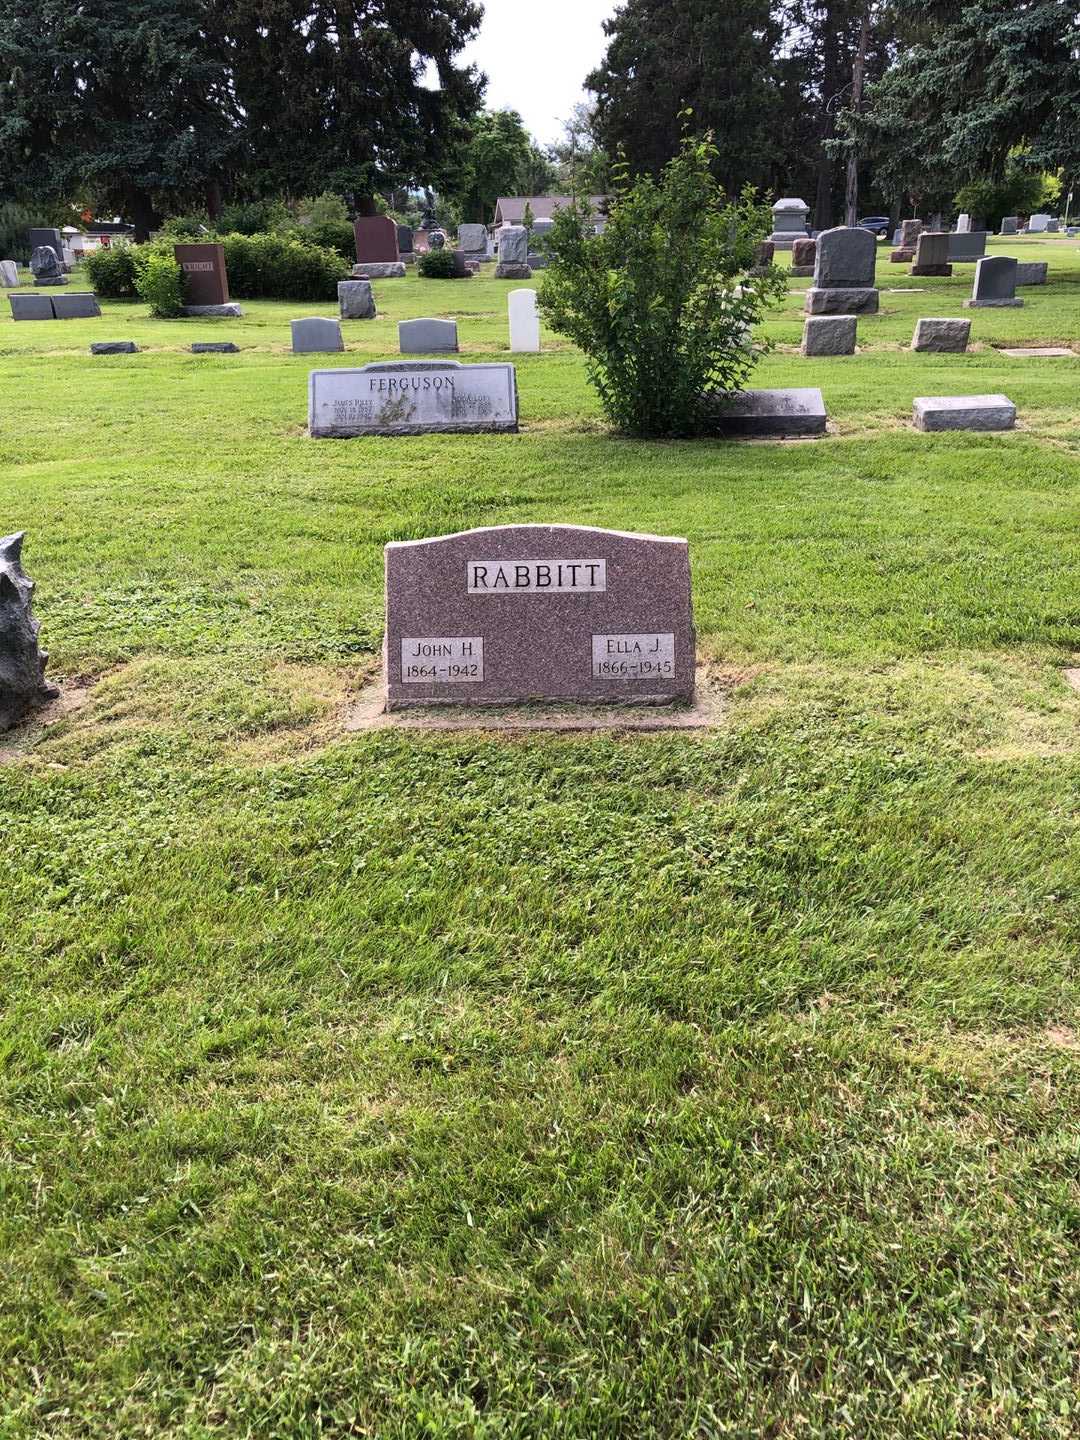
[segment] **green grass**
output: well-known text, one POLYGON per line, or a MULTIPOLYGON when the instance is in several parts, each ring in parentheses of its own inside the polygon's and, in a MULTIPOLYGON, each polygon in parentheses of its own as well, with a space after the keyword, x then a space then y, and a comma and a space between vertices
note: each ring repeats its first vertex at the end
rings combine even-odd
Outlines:
POLYGON ((106 304, 103 319, 42 325, 0 320, 0 533, 23 528, 52 668, 86 703, 49 727, 5 738, 0 777, 0 1437, 438 1438, 1071 1437, 1078 1433, 1080 698, 1062 672, 1080 661, 1080 360, 1008 361, 995 346, 1080 340, 1080 249, 1050 238, 993 247, 1051 263, 1053 284, 1024 291, 1024 309, 972 312, 976 350, 963 358, 906 351, 917 316, 960 314, 972 273, 917 283, 883 259, 882 284, 925 284, 861 323, 858 356, 803 360, 797 296, 764 327, 779 343, 753 383, 821 385, 835 428, 820 442, 755 445, 623 442, 606 432, 576 352, 545 335, 545 354, 518 358, 522 434, 315 443, 304 436, 307 370, 393 355, 398 318, 457 314, 467 361, 506 354, 505 282, 377 282, 379 320, 347 323, 345 356, 291 356, 287 320, 333 307, 248 303, 242 322, 150 321, 143 305, 106 304), (569 521, 689 536, 701 657, 726 695, 723 723, 705 734, 563 736, 344 731, 344 708, 378 663, 385 541, 520 520, 569 521), (927 436, 910 428, 913 395, 1001 391, 1020 407, 1016 434, 927 436), (90 358, 91 339, 131 337, 140 355, 90 358), (185 354, 196 338, 235 338, 236 356, 185 354))

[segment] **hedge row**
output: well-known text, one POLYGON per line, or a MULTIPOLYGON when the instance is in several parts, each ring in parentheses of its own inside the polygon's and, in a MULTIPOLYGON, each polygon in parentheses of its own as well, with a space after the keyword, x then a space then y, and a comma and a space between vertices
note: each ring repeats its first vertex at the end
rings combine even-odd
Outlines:
MULTIPOLYGON (((306 243, 292 236, 231 234, 220 238, 210 237, 211 243, 223 244, 230 297, 237 299, 337 300, 337 282, 350 276, 350 263, 339 253, 326 247, 306 243)), ((173 253, 172 242, 160 240, 141 245, 117 245, 91 253, 85 263, 94 290, 105 299, 135 298, 138 294, 139 276, 152 256, 173 253)))

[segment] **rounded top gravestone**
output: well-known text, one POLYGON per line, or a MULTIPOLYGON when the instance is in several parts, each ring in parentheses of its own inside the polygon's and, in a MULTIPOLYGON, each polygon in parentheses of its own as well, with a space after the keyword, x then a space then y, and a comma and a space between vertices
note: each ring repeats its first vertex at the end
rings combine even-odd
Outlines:
POLYGON ((864 228, 844 226, 823 231, 817 238, 814 285, 820 288, 873 287, 875 278, 876 240, 872 232, 864 228))

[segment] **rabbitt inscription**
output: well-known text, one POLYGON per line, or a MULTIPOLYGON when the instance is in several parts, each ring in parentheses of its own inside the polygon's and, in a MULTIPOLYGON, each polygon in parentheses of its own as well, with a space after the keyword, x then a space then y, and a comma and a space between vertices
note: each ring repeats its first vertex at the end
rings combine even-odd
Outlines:
POLYGON ((470 560, 467 569, 468 577, 467 590, 469 594, 514 593, 518 594, 571 593, 593 593, 606 591, 606 563, 603 558, 575 560, 500 560, 490 561, 470 560))

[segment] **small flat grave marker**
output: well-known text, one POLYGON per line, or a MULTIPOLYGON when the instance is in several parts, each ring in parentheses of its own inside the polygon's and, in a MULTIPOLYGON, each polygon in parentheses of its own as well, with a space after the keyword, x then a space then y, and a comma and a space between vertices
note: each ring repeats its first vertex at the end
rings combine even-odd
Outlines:
POLYGON ((1072 349, 1061 347, 1017 347, 1013 348, 1002 348, 999 353, 1009 358, 1020 359, 1045 358, 1076 358, 1076 353, 1072 349))
POLYGON ((969 430, 992 431, 1012 429, 1015 425, 1016 406, 1002 394, 932 397, 916 397, 913 403, 913 416, 915 427, 923 431, 969 430))
POLYGON ((507 363, 468 365, 449 360, 381 362, 362 367, 312 371, 309 380, 309 431, 314 438, 338 438, 368 435, 411 435, 440 432, 516 432, 518 427, 515 367, 507 363))
POLYGON ((529 701, 653 703, 692 698, 694 686, 694 640, 687 541, 681 539, 565 525, 528 524, 486 528, 385 546, 386 622, 384 658, 388 710, 435 704, 484 705, 529 701))

